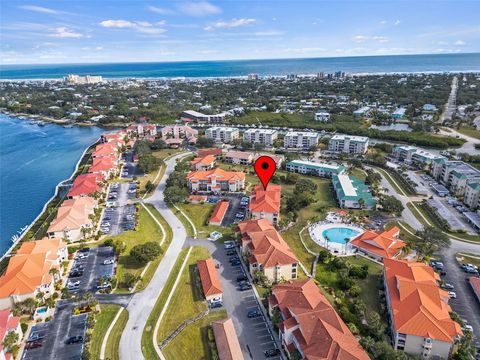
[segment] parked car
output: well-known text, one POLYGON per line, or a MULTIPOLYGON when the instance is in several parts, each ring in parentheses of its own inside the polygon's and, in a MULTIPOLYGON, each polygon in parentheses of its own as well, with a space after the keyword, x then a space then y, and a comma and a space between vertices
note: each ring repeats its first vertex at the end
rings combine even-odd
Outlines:
POLYGON ((472 332, 473 334, 473 327, 470 325, 467 324, 463 326, 462 330, 468 332, 472 332))
POLYGON ((239 275, 241 276, 237 276, 236 281, 238 282, 247 281, 248 279, 246 275, 239 275))
POLYGON ((227 257, 228 256, 232 256, 237 254, 235 250, 230 250, 226 252, 227 257))
POLYGON ((69 344, 74 344, 83 342, 83 336, 73 336, 69 338, 64 342, 68 345, 69 344))
POLYGON ((111 284, 109 283, 105 283, 103 284, 98 284, 96 288, 98 289, 96 290, 99 290, 111 288, 111 284))
POLYGON ((271 349, 264 351, 264 355, 266 358, 275 357, 273 356, 278 356, 280 354, 280 350, 277 348, 273 348, 275 349, 271 349))
POLYGON ((447 283, 443 283, 441 286, 441 288, 442 288, 446 290, 454 290, 454 286, 451 284, 447 283))
POLYGON ((103 264, 106 265, 112 264, 116 261, 113 259, 107 259, 103 261, 103 264))
POLYGON ((249 318, 254 318, 259 317, 261 316, 261 312, 259 310, 255 309, 256 310, 252 310, 248 311, 247 316, 249 318))
POLYGON ((224 243, 224 248, 227 249, 233 249, 235 247, 235 243, 232 241, 228 241, 224 243))
POLYGON ((83 271, 74 271, 70 273, 69 276, 71 278, 79 277, 83 276, 83 271))
POLYGON ((456 299, 457 297, 456 293, 452 291, 449 291, 448 293, 450 298, 452 299, 456 299))
POLYGON ((80 281, 78 280, 70 280, 67 282, 67 286, 78 286, 80 283, 80 281))
POLYGON ((33 349, 38 348, 43 346, 43 341, 41 340, 36 340, 38 341, 33 341, 27 342, 27 343, 25 347, 27 349, 33 349))
POLYGON ((210 308, 219 308, 223 306, 223 303, 221 302, 210 302, 210 308))
POLYGON ((239 285, 238 290, 243 291, 244 291, 248 290, 252 288, 252 285, 248 283, 244 283, 239 285))

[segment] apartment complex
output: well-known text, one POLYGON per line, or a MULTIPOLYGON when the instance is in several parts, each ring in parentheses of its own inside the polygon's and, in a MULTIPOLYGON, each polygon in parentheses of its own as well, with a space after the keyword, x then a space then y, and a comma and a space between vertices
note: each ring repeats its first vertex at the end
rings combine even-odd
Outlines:
POLYGON ((369 360, 370 358, 332 306, 319 289, 312 279, 285 282, 274 286, 271 294, 268 298, 269 312, 272 317, 277 310, 280 316, 279 333, 280 340, 284 349, 290 357, 296 355, 301 359, 336 360, 369 360))
POLYGON ((238 225, 241 238, 241 250, 248 260, 250 274, 254 275, 256 271, 260 271, 270 282, 275 283, 285 280, 289 280, 297 278, 298 272, 298 260, 293 252, 270 222, 266 219, 260 219, 256 220, 249 220, 242 222, 238 225))
POLYGON ((187 176, 187 180, 189 189, 194 192, 200 191, 203 192, 240 192, 245 186, 245 173, 241 172, 231 172, 218 168, 212 170, 202 171, 192 171, 187 176))
POLYGON ((422 167, 426 165, 430 165, 434 160, 439 159, 443 159, 444 157, 440 155, 434 154, 419 148, 413 146, 403 145, 398 145, 393 148, 393 156, 400 161, 404 162, 407 164, 412 164, 417 166, 422 167))
POLYGON ((187 142, 190 144, 195 144, 197 140, 198 136, 198 131, 186 125, 169 125, 171 126, 166 126, 161 129, 161 135, 163 140, 171 147, 176 147, 180 146, 183 142, 187 142))
POLYGON ((226 113, 215 114, 213 115, 208 115, 192 110, 188 110, 181 113, 181 120, 188 122, 191 121, 199 123, 223 123, 225 120, 226 113))
POLYGON ((54 281, 60 279, 50 273, 50 269, 57 269, 61 276, 61 263, 68 259, 68 253, 66 245, 61 238, 45 238, 41 240, 31 241, 22 243, 15 255, 10 258, 7 268, 0 278, 0 310, 2 310, 13 307, 14 303, 23 301, 28 298, 36 298, 37 293, 42 292, 45 297, 49 297, 54 291, 54 281))
POLYGON ((318 145, 319 138, 319 134, 314 132, 306 132, 290 131, 285 134, 284 141, 284 148, 295 148, 308 149, 314 147, 318 145))
POLYGON ((280 218, 281 185, 270 184, 265 190, 262 185, 256 186, 253 190, 248 208, 248 217, 255 219, 268 219, 273 225, 277 225, 280 218))
POLYGON ((211 155, 206 155, 208 156, 201 157, 197 157, 190 161, 190 168, 193 170, 199 171, 204 170, 209 170, 214 168, 216 164, 216 160, 215 156, 211 155))
POLYGON ((316 121, 320 121, 325 122, 329 121, 331 116, 330 115, 327 111, 324 110, 320 110, 316 112, 314 117, 316 121))
POLYGON ((243 134, 243 141, 248 143, 257 144, 261 144, 267 146, 273 146, 274 141, 278 138, 278 134, 277 130, 269 129, 247 129, 243 134))
POLYGON ((225 127, 213 127, 206 129, 205 136, 206 138, 211 139, 215 142, 220 143, 229 143, 239 138, 239 131, 237 128, 225 127))
POLYGON ((72 74, 68 74, 64 79, 65 83, 73 85, 93 84, 98 83, 103 81, 103 80, 102 76, 95 76, 89 75, 83 76, 72 74))
POLYGON ((332 180, 333 187, 340 207, 345 208, 359 209, 363 208, 368 209, 373 209, 376 205, 376 201, 373 197, 367 185, 359 179, 353 176, 349 176, 344 174, 339 175, 333 175, 332 180))
POLYGON ((465 194, 466 188, 468 183, 476 181, 480 181, 480 170, 462 161, 451 161, 444 158, 433 160, 433 168, 432 172, 435 179, 446 186, 450 191, 452 193, 458 196, 461 196, 465 194))
POLYGON ((252 163, 254 158, 254 157, 253 153, 248 152, 236 151, 228 151, 225 155, 224 160, 225 162, 233 164, 242 165, 248 165, 252 163))
POLYGON ((468 206, 473 210, 480 208, 480 180, 476 181, 468 182, 465 190, 464 200, 464 203, 468 206))
POLYGON ((448 359, 456 340, 460 338, 463 334, 458 323, 452 320, 450 316, 451 309, 448 303, 449 296, 447 292, 437 287, 441 277, 428 264, 402 260, 384 259, 384 281, 388 314, 389 314, 392 339, 392 344, 395 350, 401 351, 427 359, 448 359))
POLYGON ((344 166, 335 164, 320 163, 316 163, 307 161, 299 160, 294 160, 287 163, 286 166, 286 170, 292 172, 303 174, 313 175, 321 177, 331 177, 335 175, 343 174, 346 170, 344 166))
POLYGON ((328 150, 335 152, 342 152, 352 154, 364 154, 367 152, 369 141, 368 137, 355 136, 345 135, 334 135, 329 141, 328 150))
POLYGON ((399 237, 400 231, 399 227, 392 227, 391 229, 381 232, 371 230, 367 230, 350 241, 349 244, 358 250, 357 251, 375 259, 382 262, 385 259, 395 258, 399 255, 401 251, 406 245, 399 237))

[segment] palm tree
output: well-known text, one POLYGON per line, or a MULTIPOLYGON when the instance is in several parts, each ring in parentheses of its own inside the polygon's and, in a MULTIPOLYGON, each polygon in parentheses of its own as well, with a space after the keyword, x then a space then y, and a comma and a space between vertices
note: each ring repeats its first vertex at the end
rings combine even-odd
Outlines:
POLYGON ((360 207, 360 209, 364 209, 363 208, 365 204, 365 200, 362 198, 361 197, 358 201, 358 203, 360 207))
POLYGON ((46 295, 41 291, 39 291, 36 295, 36 299, 41 303, 43 303, 44 299, 44 295, 46 295))
POLYGON ((51 268, 49 271, 49 275, 51 275, 56 281, 59 277, 60 273, 58 269, 56 268, 51 268))

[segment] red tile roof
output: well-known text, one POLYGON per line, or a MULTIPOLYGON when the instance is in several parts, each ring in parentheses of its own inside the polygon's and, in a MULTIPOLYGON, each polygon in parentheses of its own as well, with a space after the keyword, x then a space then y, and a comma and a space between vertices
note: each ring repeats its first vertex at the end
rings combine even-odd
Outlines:
POLYGON ((446 342, 453 342, 453 338, 463 334, 458 323, 449 318, 451 309, 448 303, 449 296, 447 292, 439 288, 438 283, 440 277, 432 268, 424 263, 414 262, 409 262, 402 260, 384 259, 385 275, 385 280, 387 284, 393 318, 394 326, 397 332, 423 337, 446 342))
POLYGON ((222 154, 222 149, 220 148, 213 148, 209 149, 199 149, 197 152, 197 156, 200 157, 204 157, 208 155, 219 156, 223 155, 222 154))
POLYGON ((479 302, 480 302, 480 278, 476 277, 470 277, 469 280, 470 284, 476 295, 479 302))
POLYGON ((275 285, 268 300, 272 307, 278 306, 284 320, 280 325, 281 332, 291 331, 304 355, 304 359, 313 360, 366 360, 370 359, 343 321, 317 287, 312 279, 292 281, 275 285))
POLYGON ((244 359, 233 323, 234 322, 230 319, 223 320, 213 321, 211 325, 214 333, 218 354, 220 360, 242 360, 244 359))
POLYGON ((370 230, 366 231, 350 241, 350 244, 367 251, 371 253, 375 253, 383 258, 394 258, 402 248, 406 246, 404 242, 398 238, 400 230, 398 227, 394 227, 389 230, 382 232, 382 233, 370 230))
POLYGON ((259 219, 257 220, 249 220, 239 223, 239 229, 242 236, 242 246, 247 248, 251 255, 249 259, 250 264, 261 264, 266 268, 278 265, 285 265, 298 263, 298 259, 285 241, 269 221, 265 219, 259 219))
POLYGON ((203 157, 197 157, 193 159, 190 163, 191 167, 192 166, 199 164, 210 166, 216 161, 215 156, 211 155, 207 155, 203 157))
POLYGON ((187 177, 188 180, 193 181, 210 180, 214 178, 218 181, 245 181, 245 173, 241 172, 233 172, 222 170, 224 169, 216 168, 215 169, 203 171, 193 171, 188 174, 187 177))
POLYGON ((227 211, 229 205, 229 201, 227 200, 222 200, 217 203, 211 216, 209 220, 209 223, 221 223, 227 211))
POLYGON ((197 265, 199 272, 201 282, 203 291, 205 296, 209 296, 213 295, 222 294, 222 289, 220 281, 214 262, 212 258, 209 258, 205 260, 201 260, 197 261, 197 265))
MULTIPOLYGON (((5 310, 1 310, 0 313, 0 354, 2 353, 3 349, 3 341, 8 332, 16 330, 18 326, 20 318, 12 315, 12 314, 9 308, 5 310)), ((10 357, 11 359, 11 353, 9 357, 6 356, 6 359, 10 357)))
POLYGON ((253 154, 249 152, 233 151, 228 151, 225 155, 225 157, 233 158, 238 159, 249 160, 253 160, 253 154))
POLYGON ((89 195, 101 191, 101 186, 99 185, 102 180, 103 182, 103 175, 99 174, 94 174, 88 173, 90 174, 83 174, 78 176, 74 181, 73 185, 68 193, 68 197, 78 196, 85 195, 89 195))
POLYGON ((116 168, 115 160, 117 160, 115 158, 110 156, 111 157, 102 157, 94 158, 93 161, 92 165, 90 166, 89 171, 91 173, 106 172, 116 168))
POLYGON ((253 213, 263 212, 266 213, 280 213, 280 212, 281 185, 268 185, 265 191, 262 185, 257 185, 253 190, 253 195, 249 205, 249 210, 253 213))
POLYGON ((98 157, 111 156, 115 156, 117 150, 116 150, 115 146, 111 143, 103 143, 98 145, 97 145, 94 152, 92 153, 92 157, 94 158, 98 157))

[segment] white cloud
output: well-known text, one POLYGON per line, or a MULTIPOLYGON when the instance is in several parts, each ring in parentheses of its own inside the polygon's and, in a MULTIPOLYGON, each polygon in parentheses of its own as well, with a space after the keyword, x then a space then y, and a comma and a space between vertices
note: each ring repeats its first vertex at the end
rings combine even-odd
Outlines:
POLYGON ((275 30, 266 30, 268 31, 264 31, 254 32, 253 35, 256 36, 262 37, 262 36, 266 37, 273 36, 279 36, 284 34, 286 32, 275 30))
POLYGON ((202 1, 198 2, 189 2, 179 5, 179 9, 184 13, 191 16, 206 16, 220 13, 223 11, 219 7, 212 4, 207 1, 202 1))
POLYGON ((305 54, 306 53, 312 53, 324 52, 328 50, 324 48, 314 47, 304 47, 302 48, 289 48, 283 49, 284 52, 293 53, 305 54))
POLYGON ((359 42, 358 43, 367 41, 369 38, 368 36, 362 35, 355 35, 357 36, 353 36, 355 37, 353 38, 355 42, 359 42))
POLYGON ((84 37, 84 35, 80 33, 78 33, 73 30, 69 29, 66 27, 57 27, 59 28, 55 28, 53 33, 49 35, 50 37, 65 38, 80 38, 84 37))
POLYGON ((379 42, 384 43, 384 42, 388 42, 388 38, 384 36, 373 36, 372 39, 379 42))
POLYGON ((368 41, 374 41, 382 43, 388 42, 388 38, 384 36, 375 35, 373 36, 361 35, 357 35, 353 37, 354 41, 358 43, 362 43, 368 41))
POLYGON ((19 6, 20 9, 31 11, 48 14, 60 14, 61 12, 56 10, 44 7, 33 5, 22 5, 24 6, 19 6))
POLYGON ((173 14, 174 13, 172 10, 165 8, 154 6, 149 6, 146 8, 152 12, 165 15, 169 14, 173 14))
POLYGON ((386 20, 383 20, 379 22, 381 23, 379 24, 384 25, 388 23, 386 20))
POLYGON ((401 22, 401 21, 397 19, 394 23, 395 26, 398 26, 401 22))
POLYGON ((457 40, 455 43, 455 45, 461 46, 466 45, 466 42, 462 40, 457 40))
MULTIPOLYGON (((154 27, 152 23, 145 21, 132 21, 117 19, 119 20, 105 20, 100 22, 100 26, 108 28, 116 28, 131 29, 135 30, 139 32, 150 34, 159 34, 165 32, 166 30, 158 27, 154 27)), ((161 21, 154 25, 163 25, 166 23, 161 21)))
POLYGON ((205 30, 224 29, 234 28, 248 25, 252 24, 256 22, 256 20, 251 18, 241 18, 239 19, 233 19, 229 21, 219 21, 211 25, 207 26, 204 28, 205 30))

